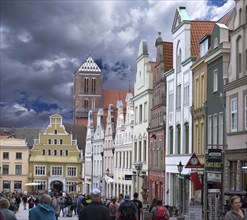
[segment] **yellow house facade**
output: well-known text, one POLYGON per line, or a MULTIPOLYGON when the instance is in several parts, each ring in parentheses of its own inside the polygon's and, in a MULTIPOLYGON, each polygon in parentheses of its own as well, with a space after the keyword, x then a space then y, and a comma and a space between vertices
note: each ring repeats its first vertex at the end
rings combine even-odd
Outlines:
POLYGON ((25 139, 19 139, 12 137, 5 137, 0 139, 0 190, 6 192, 23 192, 27 190, 26 184, 28 180, 28 167, 29 149, 27 146, 25 139))
POLYGON ((39 139, 34 140, 34 145, 30 152, 29 169, 29 181, 33 183, 36 186, 29 186, 34 188, 33 190, 46 191, 69 192, 67 193, 76 192, 80 192, 81 188, 79 184, 77 184, 81 182, 81 165, 82 167, 81 158, 81 154, 77 144, 77 140, 73 140, 72 134, 67 133, 63 124, 62 123, 62 117, 56 114, 49 117, 50 119, 50 123, 45 131, 39 133, 39 139))

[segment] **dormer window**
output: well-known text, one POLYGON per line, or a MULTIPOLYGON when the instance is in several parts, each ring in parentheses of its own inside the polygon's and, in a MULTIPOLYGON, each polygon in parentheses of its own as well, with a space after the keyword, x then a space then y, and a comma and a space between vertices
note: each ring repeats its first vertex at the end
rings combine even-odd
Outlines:
POLYGON ((214 41, 214 49, 218 47, 218 38, 215 38, 214 41))
POLYGON ((208 39, 206 40, 200 44, 200 57, 203 57, 206 53, 208 50, 208 39))

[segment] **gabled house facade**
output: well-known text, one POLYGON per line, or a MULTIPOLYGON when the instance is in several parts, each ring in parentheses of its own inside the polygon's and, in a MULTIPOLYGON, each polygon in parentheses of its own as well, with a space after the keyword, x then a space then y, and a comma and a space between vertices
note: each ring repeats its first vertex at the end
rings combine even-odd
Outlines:
MULTIPOLYGON (((137 171, 135 165, 141 165, 141 169, 144 173, 143 174, 148 175, 148 131, 147 133, 148 124, 150 120, 151 112, 150 110, 152 105, 153 85, 153 75, 151 67, 152 64, 149 61, 148 46, 146 41, 142 40, 139 45, 138 56, 136 60, 137 64, 136 80, 134 86, 134 99, 133 97, 134 106, 135 124, 133 132, 133 148, 132 167, 133 171, 137 171)), ((137 176, 137 178, 133 186, 135 192, 139 192, 139 198, 142 199, 140 195, 142 191, 141 187, 143 186, 143 180, 147 180, 137 176)))
POLYGON ((192 154, 192 90, 192 73, 190 67, 196 60, 199 55, 199 46, 198 41, 206 34, 212 30, 214 22, 202 21, 191 21, 188 15, 185 7, 178 7, 176 11, 172 27, 173 43, 173 71, 169 71, 165 74, 167 78, 167 108, 166 139, 166 189, 167 195, 166 200, 166 204, 178 207, 180 213, 187 214, 188 212, 188 200, 192 195, 192 185, 189 179, 191 168, 185 168, 185 166, 189 161, 192 154), (180 162, 184 166, 180 176, 179 174, 177 166, 180 162))
POLYGON ((224 89, 225 91, 225 113, 227 123, 226 124, 226 141, 227 145, 225 149, 224 174, 224 188, 226 192, 235 191, 247 190, 247 174, 243 167, 247 167, 247 94, 247 23, 247 2, 243 0, 237 0, 235 8, 235 16, 233 20, 233 29, 230 34, 231 41, 230 44, 230 60, 227 77, 225 81, 224 89))
POLYGON ((52 190, 59 192, 78 192, 82 191, 81 187, 77 184, 81 182, 82 174, 82 168, 81 158, 82 154, 78 148, 77 141, 72 139, 72 134, 67 133, 64 126, 62 122, 62 116, 55 114, 50 116, 50 123, 45 131, 39 133, 39 139, 34 140, 34 147, 30 150, 29 169, 29 182, 34 182, 40 185, 35 186, 33 190, 48 191, 52 190))
POLYGON ((150 205, 154 198, 160 198, 165 199, 165 190, 164 192, 165 184, 165 137, 166 133, 165 129, 166 109, 166 78, 164 77, 164 73, 172 68, 172 53, 173 47, 171 42, 164 42, 161 37, 161 32, 155 42, 156 50, 156 60, 153 81, 153 96, 151 114, 151 118, 148 129, 149 137, 149 148, 148 155, 149 153, 148 172, 149 198, 150 205))

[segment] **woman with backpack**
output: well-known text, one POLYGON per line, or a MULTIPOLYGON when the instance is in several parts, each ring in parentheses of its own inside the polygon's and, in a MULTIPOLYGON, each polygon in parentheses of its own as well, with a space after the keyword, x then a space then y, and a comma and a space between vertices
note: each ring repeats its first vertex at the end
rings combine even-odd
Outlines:
POLYGON ((116 198, 113 198, 111 203, 110 204, 108 208, 109 210, 111 220, 116 220, 117 213, 120 205, 117 203, 116 202, 116 198))

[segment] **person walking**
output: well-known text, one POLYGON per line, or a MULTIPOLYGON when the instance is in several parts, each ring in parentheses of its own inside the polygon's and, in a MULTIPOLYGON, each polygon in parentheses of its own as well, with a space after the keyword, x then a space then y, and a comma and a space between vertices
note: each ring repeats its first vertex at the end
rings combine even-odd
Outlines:
POLYGON ((236 196, 232 196, 230 200, 231 208, 231 210, 226 213, 224 220, 247 220, 247 214, 244 209, 241 208, 241 198, 239 196, 235 195, 236 196))
POLYGON ((136 206, 130 199, 128 194, 127 193, 124 197, 124 202, 121 204, 120 205, 118 212, 118 219, 123 220, 138 220, 138 210, 136 206))
POLYGON ((1 198, 0 201, 0 209, 4 220, 17 220, 16 215, 15 217, 15 212, 14 212, 10 210, 9 211, 10 204, 8 200, 4 198, 1 198))
POLYGON ((40 203, 29 211, 29 220, 56 220, 54 209, 50 205, 51 201, 51 197, 47 194, 43 194, 40 199, 40 203))
POLYGON ((151 213, 151 219, 154 220, 169 220, 170 216, 169 211, 163 206, 162 205, 162 201, 163 200, 159 199, 157 201, 157 206, 152 208, 151 213))
POLYGON ((143 215, 143 205, 141 201, 139 200, 138 199, 138 194, 136 191, 133 196, 134 198, 132 201, 136 206, 138 210, 138 220, 140 220, 142 215, 143 215))
POLYGON ((55 192, 54 195, 51 200, 51 207, 54 208, 54 209, 56 220, 58 220, 58 218, 60 214, 60 205, 58 200, 58 196, 59 196, 57 192, 55 192))
POLYGON ((108 207, 110 215, 111 220, 116 220, 117 213, 120 205, 116 202, 116 198, 113 198, 111 203, 110 203, 108 207))
POLYGON ((101 191, 98 189, 93 189, 91 193, 91 197, 92 201, 90 204, 83 208, 81 210, 79 214, 79 220, 110 220, 110 215, 108 210, 101 202, 101 191))

